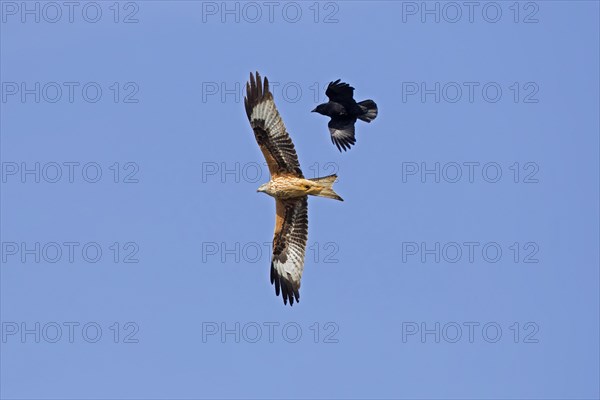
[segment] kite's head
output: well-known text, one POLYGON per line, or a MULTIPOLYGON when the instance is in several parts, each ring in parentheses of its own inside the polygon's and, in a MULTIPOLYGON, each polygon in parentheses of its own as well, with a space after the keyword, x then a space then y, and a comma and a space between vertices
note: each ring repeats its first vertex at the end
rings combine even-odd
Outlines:
POLYGON ((257 192, 261 192, 268 193, 269 185, 269 183, 266 183, 262 185, 257 189, 257 192))

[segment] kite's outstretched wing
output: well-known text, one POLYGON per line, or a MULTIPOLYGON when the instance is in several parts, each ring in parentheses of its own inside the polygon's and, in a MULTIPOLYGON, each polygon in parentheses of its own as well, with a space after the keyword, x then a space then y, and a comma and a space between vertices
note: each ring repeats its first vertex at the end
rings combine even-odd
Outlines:
POLYGON ((334 102, 339 103, 347 107, 351 106, 356 103, 353 97, 354 88, 349 85, 349 84, 342 82, 341 83, 339 79, 333 82, 330 82, 326 90, 326 95, 330 101, 334 102))
POLYGON ((305 252, 308 234, 308 225, 307 196, 286 200, 276 199, 276 222, 273 243, 273 252, 270 276, 271 283, 275 285, 276 295, 282 294, 284 305, 289 301, 292 306, 294 301, 299 302, 299 288, 304 265, 305 252))
POLYGON ((288 175, 303 177, 298 158, 294 145, 275 106, 272 94, 269 89, 268 80, 265 76, 264 87, 260 76, 256 71, 256 79, 250 73, 250 80, 246 86, 246 96, 244 100, 247 115, 259 146, 266 160, 271 176, 288 175))

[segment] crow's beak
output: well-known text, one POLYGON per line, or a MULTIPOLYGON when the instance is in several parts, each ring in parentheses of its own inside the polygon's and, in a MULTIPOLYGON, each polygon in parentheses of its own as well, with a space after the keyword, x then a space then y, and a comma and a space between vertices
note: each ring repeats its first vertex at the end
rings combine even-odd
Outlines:
POLYGON ((315 109, 311 110, 311 112, 316 112, 317 111, 316 107, 315 109))

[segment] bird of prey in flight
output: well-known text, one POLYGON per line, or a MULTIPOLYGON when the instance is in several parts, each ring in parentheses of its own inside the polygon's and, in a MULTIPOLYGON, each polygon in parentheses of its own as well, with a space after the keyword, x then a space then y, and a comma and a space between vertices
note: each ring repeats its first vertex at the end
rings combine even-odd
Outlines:
POLYGON ((331 118, 328 125, 332 141, 337 147, 340 152, 347 150, 356 143, 355 134, 355 123, 357 118, 368 123, 375 119, 378 113, 378 109, 376 103, 372 100, 365 100, 357 103, 353 97, 354 88, 338 79, 334 82, 330 82, 326 90, 326 94, 329 98, 329 102, 318 105, 312 112, 316 112, 331 118))
POLYGON ((343 201, 334 191, 332 187, 337 178, 336 174, 320 178, 304 179, 293 143, 276 108, 267 78, 264 79, 264 86, 258 71, 255 77, 250 73, 250 80, 246 86, 246 96, 244 100, 246 113, 258 144, 266 160, 271 176, 270 181, 260 186, 256 192, 263 192, 275 198, 276 204, 276 214, 270 274, 271 284, 275 285, 276 295, 282 294, 284 304, 298 302, 300 283, 303 270, 308 231, 308 195, 325 197, 343 201))

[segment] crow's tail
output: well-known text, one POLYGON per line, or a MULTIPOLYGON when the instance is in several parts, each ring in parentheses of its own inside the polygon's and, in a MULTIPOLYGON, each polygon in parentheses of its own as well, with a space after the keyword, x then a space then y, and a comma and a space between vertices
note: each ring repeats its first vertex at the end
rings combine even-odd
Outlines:
POLYGON ((378 109, 376 103, 372 100, 366 100, 358 103, 358 104, 365 113, 357 117, 363 121, 370 123, 368 122, 370 122, 376 118, 378 113, 378 109))

